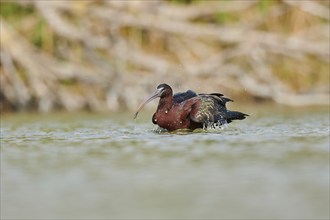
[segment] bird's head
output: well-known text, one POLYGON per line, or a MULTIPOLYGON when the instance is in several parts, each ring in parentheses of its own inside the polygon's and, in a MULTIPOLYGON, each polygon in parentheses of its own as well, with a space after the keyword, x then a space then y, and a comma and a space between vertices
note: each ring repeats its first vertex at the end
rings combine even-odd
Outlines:
POLYGON ((168 96, 172 96, 172 88, 167 84, 163 83, 163 84, 158 85, 156 91, 144 102, 140 105, 137 111, 134 116, 134 118, 136 118, 140 110, 148 103, 154 99, 159 98, 157 97, 163 98, 168 96))

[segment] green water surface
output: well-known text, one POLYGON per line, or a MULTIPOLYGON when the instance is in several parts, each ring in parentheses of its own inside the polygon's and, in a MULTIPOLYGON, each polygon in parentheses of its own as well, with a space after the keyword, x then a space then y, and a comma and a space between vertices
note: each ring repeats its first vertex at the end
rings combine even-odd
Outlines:
POLYGON ((91 219, 146 218, 227 219, 329 219, 329 109, 299 109, 250 107, 246 112, 251 115, 247 120, 235 122, 222 129, 189 133, 183 132, 172 133, 158 132, 150 119, 152 113, 144 111, 136 121, 132 120, 132 113, 93 114, 83 113, 59 113, 41 115, 33 114, 6 114, 1 116, 1 219, 91 219))

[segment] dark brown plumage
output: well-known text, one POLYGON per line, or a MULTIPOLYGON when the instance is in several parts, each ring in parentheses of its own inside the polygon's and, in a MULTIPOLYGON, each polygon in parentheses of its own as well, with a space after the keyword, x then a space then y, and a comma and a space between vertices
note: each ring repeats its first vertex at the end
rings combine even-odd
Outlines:
POLYGON ((172 131, 179 129, 188 129, 193 130, 199 128, 207 128, 208 126, 221 125, 232 122, 234 120, 240 120, 245 119, 248 115, 240 112, 227 110, 226 105, 227 101, 233 101, 219 93, 203 94, 197 94, 190 90, 182 93, 178 93, 173 96, 172 88, 166 84, 160 84, 154 94, 143 103, 140 106, 134 117, 135 119, 145 104, 156 98, 160 98, 157 109, 152 118, 152 122, 162 128, 172 131))

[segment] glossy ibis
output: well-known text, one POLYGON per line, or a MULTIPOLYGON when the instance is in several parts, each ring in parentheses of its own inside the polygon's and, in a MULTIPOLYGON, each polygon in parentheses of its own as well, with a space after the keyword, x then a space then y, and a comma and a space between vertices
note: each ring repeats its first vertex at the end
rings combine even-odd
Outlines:
POLYGON ((233 121, 234 120, 242 120, 248 115, 240 112, 227 110, 226 105, 227 102, 232 100, 223 96, 224 95, 219 93, 203 94, 197 94, 190 90, 180 93, 173 94, 172 88, 166 84, 159 84, 157 89, 145 102, 141 104, 134 116, 135 119, 139 112, 147 103, 156 98, 160 98, 157 109, 152 118, 152 122, 162 128, 172 131, 179 129, 188 129, 193 130, 199 128, 205 128, 216 125, 220 126, 233 121))

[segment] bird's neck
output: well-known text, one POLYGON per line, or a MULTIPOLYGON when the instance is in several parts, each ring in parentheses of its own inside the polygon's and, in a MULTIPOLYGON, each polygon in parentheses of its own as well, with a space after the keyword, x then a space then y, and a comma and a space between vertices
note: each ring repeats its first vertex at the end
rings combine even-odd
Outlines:
POLYGON ((173 97, 174 96, 170 95, 162 98, 160 98, 157 110, 158 112, 163 111, 168 111, 172 108, 173 104, 173 97))

